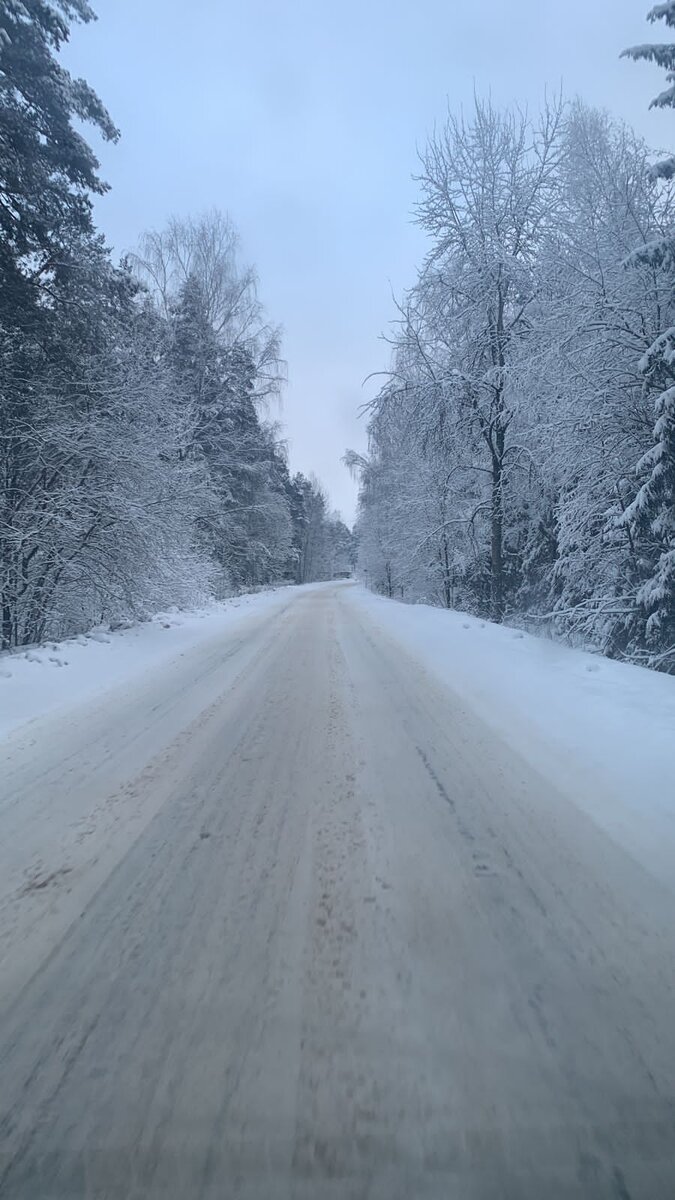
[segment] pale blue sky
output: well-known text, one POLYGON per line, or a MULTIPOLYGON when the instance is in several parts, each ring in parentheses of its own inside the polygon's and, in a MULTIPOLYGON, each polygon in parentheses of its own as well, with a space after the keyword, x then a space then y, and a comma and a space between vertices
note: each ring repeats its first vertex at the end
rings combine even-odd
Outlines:
POLYGON ((168 217, 217 206, 228 211, 241 232, 244 257, 258 265, 262 297, 272 318, 282 324, 290 377, 281 415, 288 431, 292 469, 315 470, 346 517, 354 517, 355 487, 339 460, 346 446, 365 447, 365 429, 356 412, 377 385, 361 386, 367 373, 385 368, 389 351, 377 338, 393 317, 392 296, 411 282, 423 249, 422 236, 409 219, 415 196, 416 147, 449 105, 470 105, 474 87, 498 101, 537 104, 545 87, 560 86, 630 121, 656 145, 675 145, 675 114, 647 112, 649 99, 662 87, 663 74, 649 65, 618 61, 623 47, 666 32, 644 22, 649 0, 491 0, 463 4, 455 0, 253 0, 191 0, 94 0, 99 23, 76 30, 66 56, 69 67, 95 86, 123 133, 119 145, 100 149, 104 174, 113 190, 97 204, 97 221, 117 250, 133 247, 142 229, 161 226, 168 217))

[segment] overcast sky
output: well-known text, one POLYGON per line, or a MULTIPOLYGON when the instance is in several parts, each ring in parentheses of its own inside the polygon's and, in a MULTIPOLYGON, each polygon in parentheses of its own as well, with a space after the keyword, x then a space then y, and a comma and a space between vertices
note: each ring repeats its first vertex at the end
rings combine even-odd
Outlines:
POLYGON ((272 319, 282 324, 289 379, 281 414, 288 435, 292 468, 317 473, 348 521, 354 516, 355 488, 340 460, 346 447, 365 448, 365 428, 357 410, 373 393, 377 383, 362 384, 367 374, 386 368, 389 349, 378 339, 393 317, 392 295, 411 283, 425 244, 411 221, 417 146, 450 106, 470 105, 474 87, 500 103, 525 102, 536 107, 545 89, 559 86, 628 120, 658 147, 675 145, 674 114, 648 112, 648 101, 664 84, 657 68, 618 60, 622 48, 666 32, 645 24, 646 0, 416 0, 191 0, 94 0, 99 23, 75 30, 66 57, 71 70, 86 77, 100 94, 123 133, 119 145, 100 148, 104 176, 113 188, 97 205, 97 221, 117 251, 134 246, 142 229, 161 227, 168 217, 218 207, 228 211, 241 233, 244 257, 258 266, 262 297, 272 319))

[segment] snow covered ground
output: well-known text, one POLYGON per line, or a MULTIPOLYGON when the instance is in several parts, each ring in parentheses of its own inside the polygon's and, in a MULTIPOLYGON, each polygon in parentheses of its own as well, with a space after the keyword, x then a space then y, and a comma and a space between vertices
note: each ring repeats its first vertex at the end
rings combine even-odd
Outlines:
POLYGON ((291 591, 284 587, 231 598, 191 612, 172 611, 157 614, 149 621, 114 631, 101 627, 69 640, 0 655, 0 737, 27 721, 92 699, 119 685, 141 678, 174 657, 180 656, 216 635, 229 632, 246 617, 271 613, 290 602, 291 591))
MULTIPOLYGON (((654 872, 669 880, 675 876, 675 785, 673 781, 672 752, 675 729, 675 678, 624 665, 507 627, 501 627, 465 614, 386 600, 357 586, 340 589, 344 600, 368 615, 382 630, 441 679, 476 713, 546 778, 551 780, 654 872)), ((251 619, 257 622, 284 609, 302 589, 281 588, 252 595, 243 595, 191 613, 163 612, 148 622, 112 632, 100 628, 73 640, 0 656, 0 739, 37 718, 65 713, 103 700, 106 694, 135 688, 201 646, 205 650, 215 637, 234 635, 251 619)))
MULTIPOLYGON (((161 792, 146 787, 147 772, 170 780, 166 754, 184 755, 206 715, 230 698, 251 670, 262 668, 274 650, 303 593, 326 589, 357 623, 372 629, 413 672, 423 668, 452 692, 456 710, 478 718, 539 775, 542 798, 552 785, 653 877, 675 890, 675 789, 671 767, 675 727, 675 679, 605 659, 459 613, 384 600, 355 585, 288 588, 233 599, 193 613, 163 613, 147 623, 116 632, 94 631, 87 637, 0 658, 0 875, 6 886, 0 897, 0 964, 4 945, 47 946, 75 915, 163 803, 161 792), (51 884, 65 864, 68 872, 56 895, 51 884)), ((26 970, 34 959, 35 949, 24 957, 26 970)), ((499 804, 499 780, 494 783, 494 803, 499 804)))
MULTIPOLYGON (((71 1199, 85 1170, 88 1194, 161 1200, 219 1196, 234 1177, 242 1200, 352 1198, 438 1200, 439 1196, 671 1200, 675 1165, 671 1064, 675 1059, 675 945, 672 829, 663 790, 673 683, 452 614, 377 600, 358 587, 337 583, 265 598, 146 634, 151 645, 172 647, 171 658, 136 653, 135 673, 78 703, 72 685, 55 711, 18 727, 0 742, 0 1157, 2 1197, 71 1199), (630 774, 654 787, 633 796, 630 774)), ((143 645, 143 635, 80 648, 99 662, 112 645, 143 645)), ((69 670, 27 662, 37 681, 69 670)))
POLYGON ((255 665, 267 662, 284 617, 307 589, 291 587, 235 598, 196 612, 164 614, 147 623, 111 633, 97 632, 86 638, 0 658, 7 677, 0 679, 0 906, 0 978, 5 989, 21 981, 79 912, 164 802, 176 770, 208 714, 226 702, 255 665), (165 790, 154 791, 149 783, 158 771, 165 790))
POLYGON ((650 870, 672 885, 675 880, 675 776, 672 765, 675 740, 675 678, 610 660, 465 614, 419 605, 407 605, 374 595, 360 586, 344 594, 349 602, 360 607, 385 632, 455 691, 461 699, 545 777, 566 793, 650 870))

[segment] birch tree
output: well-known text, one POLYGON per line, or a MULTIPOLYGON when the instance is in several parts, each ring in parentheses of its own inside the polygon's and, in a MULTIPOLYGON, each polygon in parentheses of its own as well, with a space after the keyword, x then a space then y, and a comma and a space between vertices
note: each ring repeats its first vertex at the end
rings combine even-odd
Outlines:
POLYGON ((538 287, 536 265, 538 250, 551 222, 556 195, 562 105, 547 107, 536 125, 520 112, 498 112, 491 103, 476 100, 471 121, 450 114, 441 132, 433 136, 423 154, 418 220, 432 240, 418 288, 432 297, 431 302, 442 323, 446 310, 460 311, 469 331, 471 349, 467 361, 457 365, 465 391, 463 412, 470 427, 477 430, 490 473, 490 610, 494 620, 502 620, 506 604, 504 546, 506 513, 505 470, 510 451, 509 436, 516 400, 509 382, 516 345, 527 330, 538 287))

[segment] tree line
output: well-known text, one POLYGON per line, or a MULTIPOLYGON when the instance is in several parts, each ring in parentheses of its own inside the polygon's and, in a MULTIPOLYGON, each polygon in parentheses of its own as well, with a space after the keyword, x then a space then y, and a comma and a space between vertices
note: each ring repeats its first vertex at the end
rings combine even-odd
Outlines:
MULTIPOLYGON (((418 222, 428 236, 428 250, 414 283, 397 308, 387 380, 369 409, 369 454, 348 453, 346 462, 360 477, 358 531, 360 571, 372 587, 389 596, 466 609, 498 620, 520 619, 623 659, 675 672, 675 159, 656 163, 641 137, 606 113, 558 97, 537 116, 476 99, 470 117, 449 115, 420 155, 418 222)), ((670 86, 653 104, 674 106, 675 45, 644 45, 626 53, 667 67, 670 86)), ((675 28, 675 3, 661 4, 650 16, 675 28)))
POLYGON ((255 272, 240 265, 236 230, 221 212, 170 222, 164 230, 144 235, 137 251, 116 263, 93 221, 93 198, 105 191, 96 157, 80 131, 84 121, 113 143, 120 134, 100 100, 84 81, 72 78, 58 60, 73 21, 88 22, 95 16, 86 0, 1 0, 0 9, 0 649, 73 634, 94 624, 144 616, 163 606, 192 604, 207 597, 281 581, 308 582, 350 570, 352 535, 333 513, 317 480, 289 473, 283 441, 269 408, 285 381, 279 330, 268 322, 259 300, 255 272))

